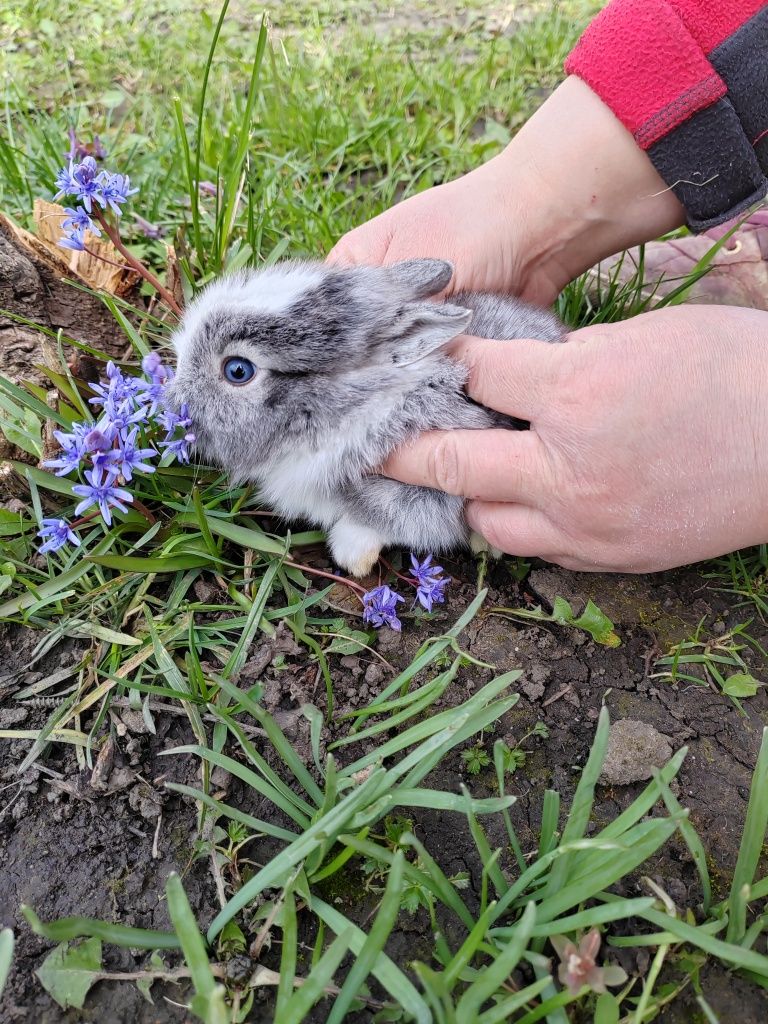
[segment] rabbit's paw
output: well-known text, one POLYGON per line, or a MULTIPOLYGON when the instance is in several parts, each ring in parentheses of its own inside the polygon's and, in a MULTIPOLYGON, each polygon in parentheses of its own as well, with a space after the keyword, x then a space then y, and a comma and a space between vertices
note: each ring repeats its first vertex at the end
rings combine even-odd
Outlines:
POLYGON ((368 575, 375 565, 385 543, 378 533, 363 525, 343 518, 333 526, 329 535, 329 543, 334 562, 355 577, 363 577, 368 575))
POLYGON ((489 545, 485 538, 475 531, 471 531, 469 541, 471 550, 475 554, 486 552, 494 559, 502 558, 503 552, 499 549, 489 545))

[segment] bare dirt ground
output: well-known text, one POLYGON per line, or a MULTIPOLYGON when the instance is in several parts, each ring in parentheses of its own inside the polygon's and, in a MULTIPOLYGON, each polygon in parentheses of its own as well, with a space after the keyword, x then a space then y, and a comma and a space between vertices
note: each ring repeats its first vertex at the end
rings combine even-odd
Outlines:
MULTIPOLYGON (((543 789, 558 789, 567 808, 591 742, 600 707, 605 701, 613 720, 629 719, 651 724, 675 750, 685 744, 691 749, 679 777, 679 794, 707 848, 716 896, 723 897, 735 860, 746 809, 749 781, 768 707, 765 691, 745 703, 744 718, 727 698, 703 686, 671 684, 649 678, 654 659, 672 643, 690 634, 702 617, 716 634, 747 618, 694 569, 651 577, 592 577, 538 566, 522 586, 511 581, 502 565, 492 569, 489 605, 520 606, 526 598, 549 603, 559 593, 577 606, 591 597, 613 620, 623 643, 616 650, 598 646, 581 630, 506 621, 482 612, 463 635, 463 647, 501 671, 521 666, 520 699, 491 738, 519 739, 539 720, 548 725, 549 738, 527 741, 528 761, 513 777, 510 788, 519 798, 512 815, 525 852, 535 849, 543 789)), ((16 929, 19 949, 0 1019, 45 1024, 75 1020, 139 1024, 185 1020, 184 990, 155 985, 151 1006, 131 982, 96 984, 82 1016, 60 1010, 44 992, 33 974, 51 945, 32 935, 20 916, 19 905, 28 902, 45 921, 77 913, 149 928, 169 927, 162 892, 169 871, 179 871, 201 925, 206 926, 219 907, 207 857, 195 859, 196 819, 194 808, 162 787, 164 777, 194 785, 198 765, 190 757, 159 758, 160 751, 190 740, 185 718, 159 714, 160 730, 153 737, 127 712, 118 735, 112 772, 94 788, 90 772, 79 772, 70 750, 55 747, 42 765, 20 778, 15 771, 28 745, 22 741, 0 745, 0 858, 0 921, 16 929)), ((322 706, 323 693, 314 691, 315 671, 285 642, 264 641, 253 653, 271 710, 289 712, 310 698, 322 706)), ((24 668, 36 636, 7 629, 3 638, 3 715, 14 714, 17 727, 40 726, 48 712, 14 703, 13 691, 74 658, 72 647, 64 643, 31 673, 24 668)), ((465 823, 455 816, 425 809, 414 815, 415 830, 448 874, 468 870, 477 891, 480 871, 465 823)), ((721 1020, 755 1024, 768 1018, 768 996, 715 967, 702 971, 702 990, 721 1020)), ((367 703, 388 678, 379 662, 367 657, 334 657, 333 673, 338 714, 367 703)), ((681 909, 700 901, 696 872, 683 844, 674 839, 644 871, 660 883, 681 909)), ((387 950, 401 964, 429 953, 430 941, 427 913, 403 914, 387 950)), ((351 918, 364 922, 376 902, 355 862, 330 894, 351 918)), ((430 781, 450 790, 467 780, 477 796, 494 794, 493 767, 469 779, 457 751, 430 781)), ((396 668, 407 664, 426 634, 407 623, 402 636, 382 631, 378 649, 396 668)), ((592 829, 616 816, 635 797, 640 784, 600 786, 592 829)), ((449 625, 474 595, 472 564, 450 566, 458 582, 442 615, 449 625)), ((441 699, 452 707, 490 677, 491 671, 469 666, 441 699)), ((146 964, 147 956, 106 946, 105 969, 131 972, 146 964)), ((697 1008, 690 990, 659 1015, 664 1024, 693 1020, 697 1008)), ((263 817, 275 814, 268 804, 255 806, 236 780, 229 784, 228 801, 263 817)), ((648 952, 623 950, 622 963, 631 974, 646 972, 648 952)), ((265 990, 249 1020, 271 1022, 271 994, 265 990)), ((268 839, 251 843, 250 856, 257 862, 271 855, 268 839)), ((488 820, 491 844, 504 845, 504 837, 488 820)), ((624 884, 627 895, 641 891, 639 878, 624 884)), ((767 630, 753 626, 753 636, 765 643, 767 630)), ((759 678, 764 668, 758 656, 752 670, 759 678)), ((370 1021, 363 1011, 350 1020, 370 1021)), ((274 953, 264 961, 275 967, 274 953)))

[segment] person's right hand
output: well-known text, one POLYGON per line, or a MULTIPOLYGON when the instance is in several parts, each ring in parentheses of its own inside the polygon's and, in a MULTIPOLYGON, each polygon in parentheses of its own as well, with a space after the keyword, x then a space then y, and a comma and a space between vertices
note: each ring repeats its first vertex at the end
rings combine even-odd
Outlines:
POLYGON ((684 222, 682 207, 664 184, 645 153, 602 101, 580 79, 568 78, 522 128, 504 152, 463 177, 415 195, 345 235, 328 255, 329 262, 344 265, 384 265, 416 257, 434 257, 451 260, 456 271, 446 294, 464 290, 514 294, 537 304, 549 305, 568 282, 602 258, 659 235, 684 222))
POLYGON ((468 395, 485 406, 530 422, 531 430, 454 430, 430 432, 402 446, 383 466, 383 475, 469 498, 467 522, 494 547, 522 557, 537 556, 571 569, 607 572, 650 572, 690 563, 768 541, 768 408, 763 397, 768 373, 768 312, 732 307, 692 305, 649 312, 625 322, 584 327, 559 346, 533 340, 499 341, 462 337, 452 344, 452 354, 469 366, 468 395))

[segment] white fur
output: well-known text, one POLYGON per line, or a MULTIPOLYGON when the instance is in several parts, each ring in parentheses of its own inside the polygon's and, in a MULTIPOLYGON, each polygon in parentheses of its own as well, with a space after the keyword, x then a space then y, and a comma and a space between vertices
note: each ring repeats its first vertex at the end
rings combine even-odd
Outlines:
POLYGON ((381 550, 387 545, 387 538, 382 537, 375 531, 363 525, 343 517, 334 523, 329 533, 329 543, 334 561, 339 566, 344 568, 354 576, 360 578, 370 574, 379 557, 381 550))
POLYGON ((211 311, 222 307, 237 310, 252 309, 254 313, 278 313, 289 308, 323 280, 323 274, 320 270, 286 264, 265 269, 255 276, 238 273, 225 276, 207 287, 191 305, 185 313, 182 329, 175 333, 172 340, 179 359, 186 355, 196 331, 211 311))

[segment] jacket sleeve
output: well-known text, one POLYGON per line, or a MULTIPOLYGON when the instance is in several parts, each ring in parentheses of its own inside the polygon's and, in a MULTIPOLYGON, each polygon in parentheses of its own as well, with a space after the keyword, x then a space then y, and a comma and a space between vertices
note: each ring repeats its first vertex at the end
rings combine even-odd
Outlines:
POLYGON ((768 188, 768 0, 613 0, 590 25, 565 63, 567 72, 583 79, 629 130, 686 209, 690 228, 698 232, 733 218, 764 197, 768 188))

